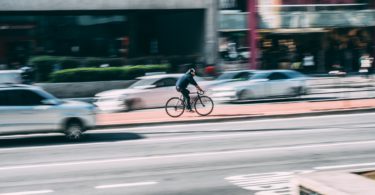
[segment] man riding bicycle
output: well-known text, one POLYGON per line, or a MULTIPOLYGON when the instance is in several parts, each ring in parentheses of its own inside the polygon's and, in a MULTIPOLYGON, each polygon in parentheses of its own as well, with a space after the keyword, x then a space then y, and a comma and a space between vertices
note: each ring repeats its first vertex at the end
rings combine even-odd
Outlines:
POLYGON ((196 72, 194 68, 192 68, 188 70, 186 74, 179 78, 176 84, 176 90, 179 92, 181 92, 186 102, 186 106, 188 111, 190 112, 194 112, 191 107, 190 98, 189 93, 190 95, 190 91, 187 88, 189 84, 191 84, 195 86, 199 91, 203 91, 202 89, 193 78, 196 74, 196 72))

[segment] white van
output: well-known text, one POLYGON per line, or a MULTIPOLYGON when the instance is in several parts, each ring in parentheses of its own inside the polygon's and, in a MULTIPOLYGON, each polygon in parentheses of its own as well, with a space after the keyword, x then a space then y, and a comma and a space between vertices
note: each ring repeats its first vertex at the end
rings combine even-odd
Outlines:
POLYGON ((0 84, 2 83, 17 84, 21 84, 22 82, 22 77, 21 75, 22 71, 20 70, 0 70, 0 84))

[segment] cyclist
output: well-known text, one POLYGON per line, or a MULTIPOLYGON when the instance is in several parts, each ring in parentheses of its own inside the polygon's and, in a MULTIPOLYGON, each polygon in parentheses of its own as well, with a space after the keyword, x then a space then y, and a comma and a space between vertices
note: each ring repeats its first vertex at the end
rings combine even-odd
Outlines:
POLYGON ((176 90, 182 94, 186 103, 187 110, 190 112, 194 112, 191 107, 190 98, 189 93, 190 95, 190 91, 187 88, 189 84, 191 84, 195 86, 199 91, 203 92, 202 88, 200 87, 194 79, 193 77, 196 75, 196 72, 194 68, 190 68, 182 77, 180 77, 176 83, 176 90))

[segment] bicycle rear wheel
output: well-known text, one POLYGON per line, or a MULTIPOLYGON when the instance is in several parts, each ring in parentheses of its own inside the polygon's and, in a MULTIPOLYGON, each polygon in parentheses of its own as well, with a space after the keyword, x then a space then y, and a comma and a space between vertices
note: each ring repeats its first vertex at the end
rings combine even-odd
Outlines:
POLYGON ((165 106, 165 110, 167 114, 171 117, 175 118, 181 116, 183 113, 185 109, 184 101, 177 97, 173 97, 168 100, 165 106))
POLYGON ((212 99, 210 97, 206 96, 198 96, 195 101, 194 104, 194 108, 197 113, 202 116, 206 116, 210 114, 211 114, 212 110, 213 112, 214 107, 214 103, 212 99))

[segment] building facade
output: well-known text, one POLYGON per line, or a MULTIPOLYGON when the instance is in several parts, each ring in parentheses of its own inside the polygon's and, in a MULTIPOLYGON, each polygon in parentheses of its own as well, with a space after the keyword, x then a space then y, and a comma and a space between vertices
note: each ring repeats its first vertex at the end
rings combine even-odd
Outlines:
POLYGON ((174 58, 186 58, 190 63, 198 62, 206 64, 215 64, 217 57, 217 9, 218 4, 216 0, 202 0, 198 1, 184 0, 64 0, 1 0, 0 5, 0 63, 25 63, 30 56, 42 55, 88 57, 100 57, 138 59, 145 59, 143 63, 157 62, 152 60, 168 60, 174 58))
POLYGON ((220 45, 223 52, 227 42, 234 43, 239 48, 247 47, 249 51, 256 51, 254 57, 251 53, 249 58, 256 58, 256 67, 262 69, 288 68, 303 69, 303 61, 305 56, 314 56, 314 67, 308 71, 313 72, 325 72, 335 69, 341 69, 347 71, 358 71, 359 67, 359 58, 363 55, 367 53, 374 55, 374 40, 375 12, 374 1, 368 0, 257 0, 255 5, 248 5, 253 1, 239 0, 235 1, 225 0, 221 0, 220 25, 219 29, 220 37, 220 45), (256 14, 255 18, 249 17, 248 12, 250 6, 256 6, 256 14), (256 33, 252 34, 248 26, 252 19, 256 24, 256 33), (256 48, 248 48, 249 42, 256 42, 256 48))

